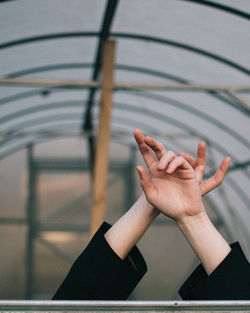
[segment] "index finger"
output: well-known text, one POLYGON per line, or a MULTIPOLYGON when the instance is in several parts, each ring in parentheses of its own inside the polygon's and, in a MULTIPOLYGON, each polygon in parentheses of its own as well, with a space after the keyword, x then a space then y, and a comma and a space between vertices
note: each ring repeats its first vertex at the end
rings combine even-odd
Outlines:
POLYGON ((181 156, 186 159, 193 168, 195 167, 195 163, 196 163, 195 159, 191 156, 190 155, 183 152, 181 152, 177 155, 181 156))
POLYGON ((138 147, 145 162, 148 168, 149 168, 157 163, 156 162, 153 152, 150 147, 146 144, 145 145, 144 138, 145 138, 141 130, 137 129, 134 132, 134 137, 137 143, 138 147))
POLYGON ((166 152, 166 150, 163 144, 160 142, 151 137, 147 136, 148 137, 145 137, 144 141, 155 153, 159 161, 161 159, 166 152))

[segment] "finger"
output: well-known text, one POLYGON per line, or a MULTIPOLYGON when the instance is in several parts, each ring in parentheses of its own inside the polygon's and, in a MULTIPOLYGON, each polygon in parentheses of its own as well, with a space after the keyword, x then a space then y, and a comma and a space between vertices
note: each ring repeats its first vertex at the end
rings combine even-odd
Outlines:
POLYGON ((145 138, 141 130, 137 129, 134 132, 134 137, 137 143, 138 147, 145 162, 148 168, 150 168, 152 165, 156 164, 156 160, 155 160, 153 152, 150 147, 146 144, 145 145, 144 138, 145 138))
POLYGON ((231 159, 230 157, 226 157, 221 163, 220 167, 219 168, 212 177, 201 183, 201 194, 204 195, 218 186, 222 183, 227 172, 231 161, 231 159))
POLYGON ((186 159, 181 156, 179 156, 177 157, 171 161, 166 171, 166 172, 170 174, 174 172, 177 168, 182 167, 184 169, 192 169, 191 165, 188 163, 186 159))
POLYGON ((198 144, 197 151, 197 155, 194 168, 196 176, 197 179, 199 183, 201 183, 203 175, 204 175, 206 164, 206 143, 203 141, 202 141, 198 144))
POLYGON ((199 142, 197 149, 197 151, 196 164, 194 165, 199 166, 204 166, 205 169, 206 163, 206 143, 204 141, 200 141, 202 142, 199 142))
POLYGON ((195 167, 194 169, 196 177, 197 180, 200 185, 202 183, 202 179, 205 171, 205 167, 202 165, 195 167))
POLYGON ((198 145, 197 149, 197 153, 196 160, 189 155, 182 152, 178 154, 184 157, 189 163, 193 168, 195 172, 196 177, 199 183, 201 183, 203 175, 204 175, 206 163, 206 143, 203 141, 201 141, 198 145))
POLYGON ((159 171, 160 170, 165 170, 168 166, 171 161, 176 158, 176 154, 172 151, 170 150, 166 152, 160 160, 157 167, 159 171))
POLYGON ((182 152, 181 152, 177 155, 181 156, 186 159, 193 168, 195 167, 195 162, 196 162, 194 158, 187 154, 182 152))
POLYGON ((159 160, 160 160, 166 151, 166 150, 163 144, 160 142, 151 137, 147 136, 144 139, 144 141, 155 153, 158 159, 159 160))
POLYGON ((148 201, 151 202, 152 202, 155 194, 155 188, 151 180, 149 175, 145 169, 145 168, 141 166, 137 166, 136 168, 140 178, 140 183, 143 190, 148 201))

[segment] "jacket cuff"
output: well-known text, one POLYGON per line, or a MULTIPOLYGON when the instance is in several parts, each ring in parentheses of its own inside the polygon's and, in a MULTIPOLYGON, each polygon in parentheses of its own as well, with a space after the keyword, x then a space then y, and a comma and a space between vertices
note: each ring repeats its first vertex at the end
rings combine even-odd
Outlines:
POLYGON ((206 274, 205 270, 201 264, 197 267, 184 283, 179 291, 180 296, 185 300, 244 300, 250 298, 250 266, 238 242, 231 245, 232 250, 230 252, 226 257, 209 276, 206 274))
POLYGON ((120 259, 118 255, 114 252, 105 239, 104 235, 111 226, 107 223, 103 223, 94 236, 86 248, 74 263, 70 271, 59 289, 53 298, 55 300, 125 300, 129 295, 147 271, 147 266, 139 250, 135 247, 131 250, 128 257, 124 260, 120 259))

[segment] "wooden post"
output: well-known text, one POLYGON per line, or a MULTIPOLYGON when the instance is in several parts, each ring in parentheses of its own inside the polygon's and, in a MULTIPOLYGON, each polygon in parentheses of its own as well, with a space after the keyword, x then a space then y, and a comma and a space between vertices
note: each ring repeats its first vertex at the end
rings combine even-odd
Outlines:
POLYGON ((91 238, 102 222, 104 218, 104 213, 106 201, 106 197, 108 166, 109 145, 110 137, 110 127, 112 108, 112 100, 113 78, 115 55, 115 41, 106 41, 104 44, 104 49, 102 67, 101 94, 101 103, 99 117, 99 125, 96 144, 96 149, 94 169, 93 192, 93 199, 91 215, 91 238))

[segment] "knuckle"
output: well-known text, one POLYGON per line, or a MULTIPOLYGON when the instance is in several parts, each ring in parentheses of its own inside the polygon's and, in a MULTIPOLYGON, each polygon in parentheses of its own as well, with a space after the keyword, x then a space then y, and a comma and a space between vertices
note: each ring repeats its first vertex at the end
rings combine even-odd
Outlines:
POLYGON ((183 162, 185 159, 183 156, 177 156, 177 159, 183 162))
POLYGON ((148 149, 147 144, 146 146, 145 144, 141 146, 141 151, 144 152, 148 152, 149 151, 149 147, 148 149))
POLYGON ((170 150, 166 153, 170 154, 168 155, 174 157, 177 155, 173 152, 175 151, 170 150))

